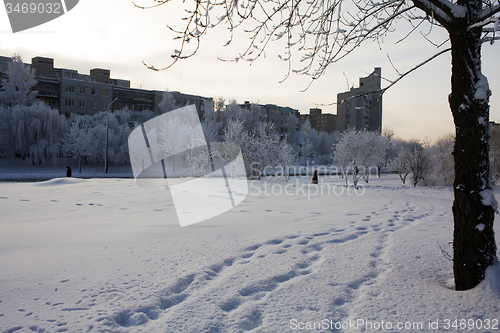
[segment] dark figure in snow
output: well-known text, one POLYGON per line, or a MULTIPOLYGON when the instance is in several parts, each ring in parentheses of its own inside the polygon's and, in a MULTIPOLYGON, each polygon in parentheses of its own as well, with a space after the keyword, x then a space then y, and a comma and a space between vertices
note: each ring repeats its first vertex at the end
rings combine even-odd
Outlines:
POLYGON ((72 177, 72 170, 68 165, 67 168, 67 177, 72 177))
POLYGON ((317 170, 315 170, 312 178, 312 184, 318 184, 318 177, 317 170))

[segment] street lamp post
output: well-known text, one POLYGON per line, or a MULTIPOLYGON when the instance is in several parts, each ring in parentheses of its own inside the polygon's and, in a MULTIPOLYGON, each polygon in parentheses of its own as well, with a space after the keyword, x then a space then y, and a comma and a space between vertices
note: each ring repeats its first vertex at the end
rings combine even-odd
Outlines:
POLYGON ((105 154, 105 174, 109 173, 108 172, 108 148, 109 130, 109 114, 111 105, 118 99, 116 97, 108 106, 107 114, 106 129, 106 135, 105 154))

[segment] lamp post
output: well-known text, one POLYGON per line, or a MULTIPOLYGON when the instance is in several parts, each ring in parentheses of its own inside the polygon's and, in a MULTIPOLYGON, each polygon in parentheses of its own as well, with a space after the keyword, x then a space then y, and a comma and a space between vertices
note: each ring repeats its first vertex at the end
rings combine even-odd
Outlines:
POLYGON ((109 130, 109 114, 111 105, 118 99, 116 97, 108 106, 107 114, 106 129, 106 135, 105 154, 105 174, 109 173, 108 172, 108 148, 109 130))

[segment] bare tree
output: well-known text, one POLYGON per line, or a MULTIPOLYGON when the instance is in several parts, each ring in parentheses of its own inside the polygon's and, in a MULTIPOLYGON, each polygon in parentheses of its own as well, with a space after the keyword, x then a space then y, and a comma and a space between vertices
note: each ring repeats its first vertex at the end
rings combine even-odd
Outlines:
POLYGON ((401 161, 407 165, 412 174, 413 180, 413 186, 415 187, 421 180, 425 180, 426 175, 431 171, 432 163, 432 159, 428 148, 428 144, 422 143, 417 140, 412 140, 406 143, 405 143, 400 153, 400 157, 401 161))
POLYGON ((411 169, 409 167, 408 163, 403 158, 402 153, 394 158, 389 162, 389 166, 390 170, 396 173, 400 178, 403 184, 405 184, 407 176, 411 173, 411 169))
MULTIPOLYGON (((180 45, 172 54, 172 64, 195 54, 200 46, 200 39, 209 29, 222 25, 229 29, 230 37, 226 45, 231 43, 236 29, 240 28, 251 35, 249 44, 233 61, 241 59, 252 61, 264 55, 270 42, 285 46, 280 58, 289 63, 289 71, 310 76, 314 80, 323 75, 327 67, 347 56, 366 41, 382 42, 387 34, 396 30, 396 23, 400 20, 407 20, 412 26, 408 35, 426 24, 445 29, 449 35, 449 40, 442 44, 438 53, 405 73, 401 73, 379 92, 384 92, 408 74, 440 55, 451 51, 452 65, 451 91, 449 101, 456 128, 454 198, 453 210, 455 227, 454 234, 454 270, 456 290, 471 289, 484 279, 487 267, 498 262, 493 227, 496 202, 484 198, 493 198, 491 190, 488 137, 489 99, 491 94, 486 77, 481 72, 481 45, 500 38, 494 34, 499 28, 497 15, 500 11, 500 0, 347 0, 198 0, 182 2, 187 16, 167 26, 177 34, 180 45), (299 64, 291 61, 296 53, 301 56, 299 64)), ((172 0, 155 0, 152 8, 168 4, 172 0)))

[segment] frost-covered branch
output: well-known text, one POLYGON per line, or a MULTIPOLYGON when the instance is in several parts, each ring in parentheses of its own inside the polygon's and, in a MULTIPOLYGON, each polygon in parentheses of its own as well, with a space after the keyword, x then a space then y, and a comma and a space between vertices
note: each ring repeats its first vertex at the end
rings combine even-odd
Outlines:
POLYGON ((492 4, 489 6, 485 6, 485 8, 479 15, 479 20, 482 21, 483 21, 492 16, 498 13, 500 13, 500 3, 499 1, 495 1, 498 2, 494 5, 492 4))
MULTIPOLYGON (((342 59, 353 52, 364 42, 370 40, 380 44, 388 33, 395 31, 397 21, 401 19, 421 22, 409 32, 417 30, 419 25, 426 21, 436 24, 436 18, 431 15, 417 15, 420 11, 412 2, 401 0, 384 0, 377 2, 370 0, 232 0, 197 0, 193 2, 183 2, 185 16, 177 22, 169 22, 168 29, 176 34, 174 39, 180 43, 172 52, 172 62, 163 68, 156 68, 144 63, 149 68, 157 71, 169 68, 179 60, 191 57, 199 51, 200 39, 208 30, 220 26, 225 26, 230 36, 224 46, 232 43, 236 29, 240 29, 250 37, 247 46, 234 57, 228 59, 220 57, 219 60, 235 62, 241 60, 251 63, 262 56, 266 56, 266 49, 272 43, 278 43, 282 48, 278 58, 289 64, 285 79, 292 73, 311 76, 312 81, 322 76, 329 65, 342 59)), ((143 9, 155 8, 172 2, 168 1, 156 1, 150 6, 134 3, 136 7, 143 9)), ((452 4, 447 6, 440 4, 452 13, 452 4)), ((437 6, 429 2, 428 5, 433 8, 437 6)))

